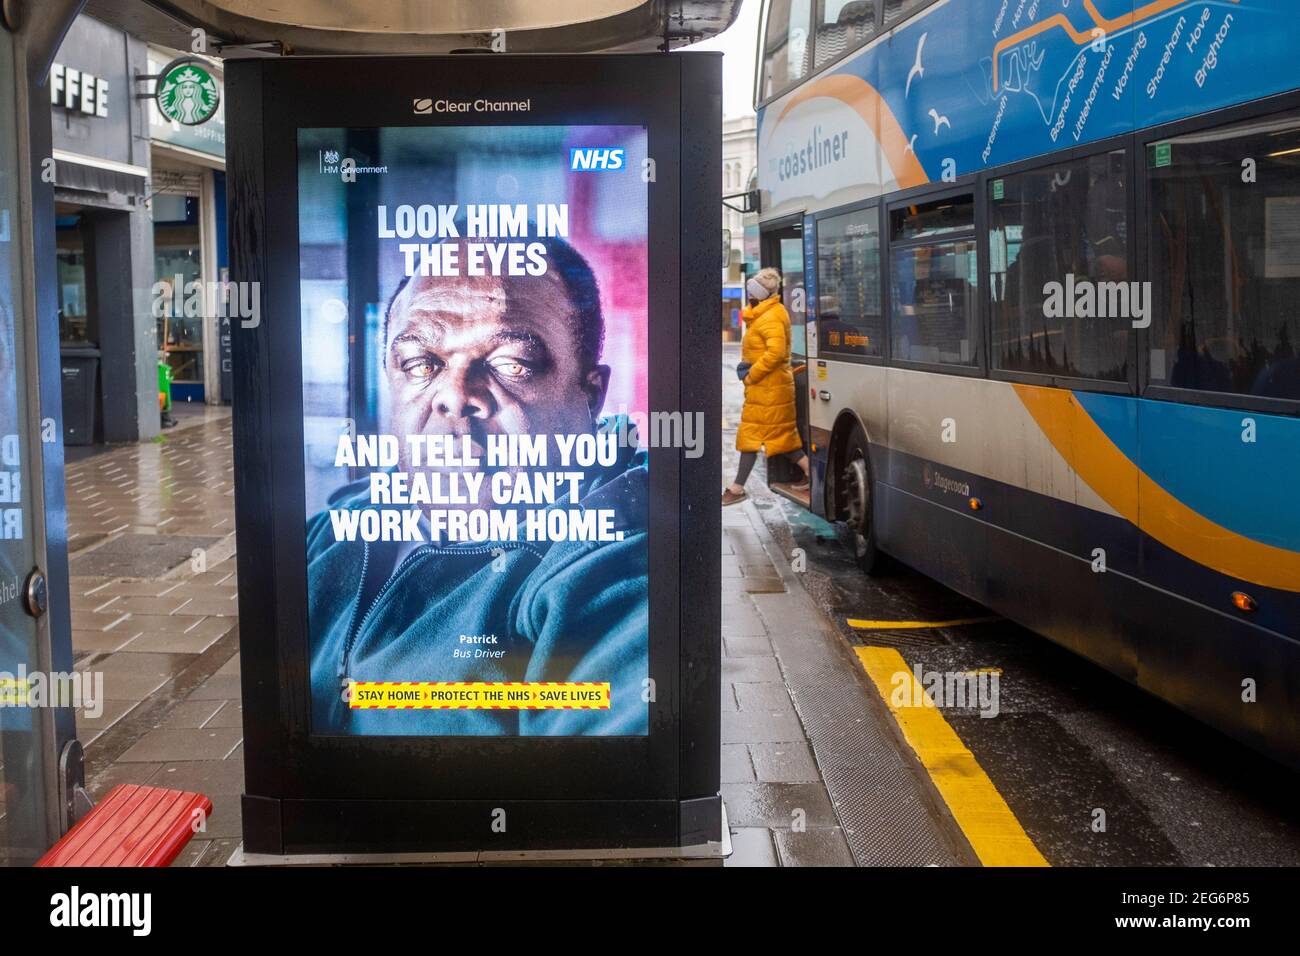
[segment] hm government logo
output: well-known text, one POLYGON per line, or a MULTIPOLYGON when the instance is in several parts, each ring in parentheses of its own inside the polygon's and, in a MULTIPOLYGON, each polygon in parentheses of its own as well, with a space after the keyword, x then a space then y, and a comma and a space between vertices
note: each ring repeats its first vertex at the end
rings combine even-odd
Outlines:
POLYGON ((388 165, 359 165, 356 159, 349 157, 342 157, 337 149, 318 150, 318 173, 334 176, 339 176, 346 183, 355 183, 357 174, 384 174, 388 172, 388 165))
POLYGON ((216 113, 220 100, 220 94, 214 77, 200 62, 191 58, 183 58, 169 63, 158 76, 155 97, 156 103, 161 113, 168 119, 184 125, 193 126, 204 123, 216 113))

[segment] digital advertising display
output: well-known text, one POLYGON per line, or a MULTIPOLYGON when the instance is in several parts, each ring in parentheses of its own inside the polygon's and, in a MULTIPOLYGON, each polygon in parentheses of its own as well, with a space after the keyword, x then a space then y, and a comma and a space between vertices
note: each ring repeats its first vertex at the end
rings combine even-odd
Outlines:
POLYGON ((645 735, 648 731, 648 459, 638 427, 647 413, 647 134, 644 125, 481 125, 363 129, 315 128, 298 130, 298 202, 306 541, 312 733, 335 735, 645 735))
POLYGON ((230 276, 258 307, 232 333, 236 525, 241 543, 239 585, 245 781, 241 820, 246 854, 689 846, 721 839, 720 516, 714 500, 720 478, 717 306, 722 84, 719 54, 501 55, 244 58, 227 63, 230 276))

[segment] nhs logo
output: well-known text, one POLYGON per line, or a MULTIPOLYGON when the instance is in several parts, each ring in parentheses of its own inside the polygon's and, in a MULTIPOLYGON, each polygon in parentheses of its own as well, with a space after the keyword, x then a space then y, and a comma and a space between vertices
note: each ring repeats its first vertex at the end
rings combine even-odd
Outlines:
POLYGON ((571 147, 570 152, 570 171, 615 171, 625 168, 625 149, 621 147, 571 147))

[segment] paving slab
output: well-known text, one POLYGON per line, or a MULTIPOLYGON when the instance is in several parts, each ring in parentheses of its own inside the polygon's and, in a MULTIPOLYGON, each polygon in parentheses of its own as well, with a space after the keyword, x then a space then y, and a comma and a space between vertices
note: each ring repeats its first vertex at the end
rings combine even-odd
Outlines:
POLYGON ((194 549, 209 547, 220 538, 211 536, 140 534, 126 533, 107 541, 95 548, 75 555, 70 562, 71 574, 78 575, 121 576, 122 567, 131 568, 131 577, 148 578, 159 578, 167 571, 189 560, 194 549))
POLYGON ((757 781, 755 768, 750 756, 749 746, 743 744, 723 744, 721 750, 721 779, 723 783, 745 783, 757 781))
POLYGON ((190 760, 224 760, 235 748, 242 738, 242 730, 233 728, 167 728, 163 727, 149 732, 118 758, 122 762, 172 762, 190 760))
POLYGON ((722 661, 722 677, 724 682, 745 682, 778 681, 782 680, 779 664, 773 655, 761 657, 724 657, 722 661))
POLYGON ((723 712, 721 716, 721 739, 723 743, 759 743, 801 741, 806 739, 802 725, 794 713, 774 716, 764 713, 723 712))
POLYGON ((815 782, 823 778, 809 747, 804 743, 791 741, 779 743, 752 743, 748 745, 748 751, 757 781, 775 783, 815 782))
POLYGON ((725 860, 724 867, 777 867, 780 863, 771 832, 766 827, 737 827, 733 826, 730 831, 733 853, 725 860))
POLYGON ((762 826, 772 828, 811 827, 833 827, 839 823, 825 788, 821 783, 759 783, 723 784, 722 793, 728 809, 728 816, 735 826, 762 826))
POLYGON ((206 728, 243 728, 242 703, 238 700, 229 700, 207 721, 202 725, 206 728))
POLYGON ((747 712, 763 712, 771 714, 785 714, 794 712, 794 706, 784 682, 737 682, 733 684, 740 710, 747 712))
POLYGON ((161 728, 174 729, 197 729, 202 727, 209 721, 225 706, 225 702, 214 700, 187 700, 179 703, 172 708, 157 726, 161 728))
POLYGON ((241 696, 241 689, 240 678, 236 675, 218 675, 210 678, 189 695, 190 700, 205 700, 214 699, 225 700, 234 699, 241 696))
POLYGON ((811 828, 803 831, 783 830, 773 830, 781 866, 840 867, 853 867, 855 863, 842 829, 835 828, 811 828))
POLYGON ((135 632, 125 628, 114 628, 107 630, 88 630, 75 627, 72 630, 72 645, 75 652, 85 651, 102 652, 110 652, 118 650, 132 641, 136 636, 135 632))

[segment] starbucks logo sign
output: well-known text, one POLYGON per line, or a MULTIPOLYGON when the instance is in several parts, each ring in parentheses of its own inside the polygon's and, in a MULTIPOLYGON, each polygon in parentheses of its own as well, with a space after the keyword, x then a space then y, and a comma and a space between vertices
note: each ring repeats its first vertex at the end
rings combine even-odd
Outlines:
POLYGON ((181 124, 190 126, 202 124, 214 115, 220 102, 220 96, 216 80, 202 62, 191 58, 180 58, 166 65, 158 76, 155 89, 155 99, 160 112, 167 118, 181 124))

